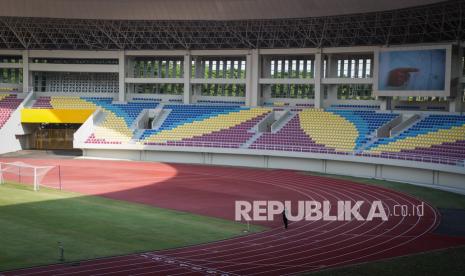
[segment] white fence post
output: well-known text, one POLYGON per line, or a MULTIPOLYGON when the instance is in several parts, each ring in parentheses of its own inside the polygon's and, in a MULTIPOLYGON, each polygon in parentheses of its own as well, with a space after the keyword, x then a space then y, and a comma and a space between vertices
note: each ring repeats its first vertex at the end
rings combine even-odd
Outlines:
POLYGON ((37 178, 37 168, 34 168, 34 191, 38 191, 39 190, 37 178))
POLYGON ((3 172, 3 167, 1 161, 0 164, 0 184, 3 184, 4 183, 3 172))

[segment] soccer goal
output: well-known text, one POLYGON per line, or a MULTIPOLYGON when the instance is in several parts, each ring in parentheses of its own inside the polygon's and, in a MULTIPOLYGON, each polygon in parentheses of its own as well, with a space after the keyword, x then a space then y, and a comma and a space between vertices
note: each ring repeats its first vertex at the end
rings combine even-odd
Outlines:
POLYGON ((32 186, 35 191, 39 191, 40 187, 45 187, 59 189, 61 190, 62 186, 61 179, 61 170, 60 166, 37 166, 29 164, 22 162, 12 162, 10 163, 0 162, 0 183, 12 183, 28 185, 32 186))

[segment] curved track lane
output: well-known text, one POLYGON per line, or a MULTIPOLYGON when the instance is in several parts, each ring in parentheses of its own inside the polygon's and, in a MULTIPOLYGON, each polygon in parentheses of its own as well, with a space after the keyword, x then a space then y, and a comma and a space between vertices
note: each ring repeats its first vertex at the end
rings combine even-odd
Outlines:
MULTIPOLYGON (((240 168, 129 162, 69 160, 26 160, 30 163, 45 164, 58 164, 62 165, 64 189, 68 190, 137 202, 151 205, 230 219, 234 218, 234 200, 290 200, 294 203, 299 200, 329 201, 334 207, 341 200, 354 202, 361 200, 369 203, 380 199, 390 215, 386 222, 376 218, 372 221, 303 221, 292 223, 287 231, 282 228, 280 221, 264 223, 270 230, 222 241, 182 248, 85 261, 78 266, 56 265, 13 271, 4 275, 285 275, 371 261, 451 246, 465 241, 431 234, 440 221, 439 213, 429 204, 425 203, 424 215, 394 216, 394 205, 421 205, 421 201, 410 196, 380 187, 364 185, 348 181, 309 175, 290 170, 264 170, 240 168), (85 178, 76 179, 76 171, 86 170, 85 178), (102 179, 102 173, 109 177, 102 179)), ((369 209, 362 208, 362 214, 365 218, 369 209)))

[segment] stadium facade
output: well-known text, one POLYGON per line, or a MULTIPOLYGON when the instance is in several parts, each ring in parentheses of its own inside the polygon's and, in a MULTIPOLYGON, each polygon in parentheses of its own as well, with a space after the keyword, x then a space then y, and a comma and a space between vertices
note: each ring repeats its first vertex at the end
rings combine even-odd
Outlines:
POLYGON ((294 5, 280 1, 255 1, 252 6, 245 5, 245 1, 200 1, 195 5, 190 1, 45 1, 2 1, 5 8, 0 11, 0 97, 2 106, 1 153, 23 149, 82 148, 86 156, 179 162, 295 169, 396 180, 464 192, 465 156, 464 75, 465 1, 375 1, 326 1, 325 6, 319 1, 293 1, 294 5))

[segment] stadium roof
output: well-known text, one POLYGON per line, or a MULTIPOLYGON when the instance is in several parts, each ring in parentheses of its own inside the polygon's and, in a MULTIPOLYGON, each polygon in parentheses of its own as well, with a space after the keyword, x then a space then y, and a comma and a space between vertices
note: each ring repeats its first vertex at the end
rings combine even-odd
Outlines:
POLYGON ((39 17, 56 18, 91 19, 129 20, 233 20, 314 17, 374 12, 398 9, 437 3, 444 0, 32 0, 0 0, 0 16, 39 17))
POLYGON ((437 2, 433 0, 405 0, 401 1, 369 0, 267 0, 246 1, 242 0, 221 1, 205 0, 134 0, 130 1, 114 0, 75 0, 0 0, 0 48, 13 49, 73 49, 92 50, 139 49, 237 49, 327 47, 447 42, 465 40, 465 0, 442 1, 437 3, 394 10, 372 11, 374 10, 437 2), (142 15, 137 16, 138 20, 127 20, 136 15, 138 11, 126 5, 140 2, 152 5, 158 2, 157 11, 148 10, 142 15), (280 18, 265 19, 261 18, 227 20, 227 16, 239 15, 241 10, 245 13, 244 17, 266 16, 279 16, 280 18), (207 20, 217 9, 225 19, 207 20), (149 20, 141 20, 146 16, 156 17, 164 15, 165 19, 149 20), (91 19, 101 13, 115 18, 91 19), (212 7, 203 9, 205 3, 210 3, 212 7), (337 12, 350 14, 332 15, 337 12), (259 8, 256 3, 261 3, 261 13, 259 8), (250 6, 246 6, 244 2, 251 2, 250 6), (100 8, 93 8, 97 3, 100 8), (125 20, 123 15, 127 8, 125 20))

